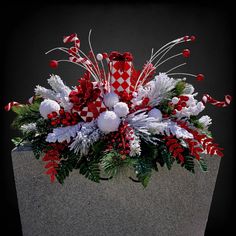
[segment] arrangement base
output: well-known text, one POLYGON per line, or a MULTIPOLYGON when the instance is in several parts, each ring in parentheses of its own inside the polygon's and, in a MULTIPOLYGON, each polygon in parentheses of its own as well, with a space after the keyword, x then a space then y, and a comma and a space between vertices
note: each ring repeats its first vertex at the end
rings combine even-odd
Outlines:
POLYGON ((220 158, 216 157, 208 157, 207 161, 209 172, 203 173, 196 165, 196 172, 194 175, 176 164, 170 172, 166 167, 159 168, 159 172, 154 173, 148 187, 144 190, 141 184, 135 183, 130 180, 124 175, 119 175, 115 178, 109 181, 103 181, 99 184, 87 180, 76 171, 72 172, 70 176, 62 186, 56 182, 51 184, 49 178, 43 173, 44 169, 42 161, 36 160, 29 146, 13 149, 12 154, 13 165, 22 229, 24 236, 44 236, 48 235, 57 236, 73 235, 92 236, 134 236, 153 235, 164 236, 168 235, 183 236, 203 236, 207 221, 214 189, 220 162, 220 158))

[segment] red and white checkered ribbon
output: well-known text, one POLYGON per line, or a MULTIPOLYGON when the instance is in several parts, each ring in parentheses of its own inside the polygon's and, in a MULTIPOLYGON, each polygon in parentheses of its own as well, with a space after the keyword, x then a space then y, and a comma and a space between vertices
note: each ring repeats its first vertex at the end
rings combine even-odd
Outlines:
POLYGON ((79 49, 80 47, 80 42, 79 38, 78 38, 76 33, 74 33, 68 36, 64 36, 63 41, 65 43, 69 43, 74 42, 75 48, 79 49))
MULTIPOLYGON (((94 114, 94 113, 90 111, 88 107, 87 106, 85 107, 80 111, 77 111, 81 117, 85 122, 90 122, 95 119, 97 118, 94 114)), ((107 109, 104 104, 101 98, 100 97, 96 99, 97 100, 93 102, 97 109, 98 113, 99 114, 107 110, 107 109)))
POLYGON ((111 86, 111 90, 116 93, 118 93, 122 91, 130 92, 131 84, 131 78, 132 62, 125 61, 124 63, 124 67, 122 71, 120 69, 119 61, 111 61, 110 64, 110 69, 111 83, 110 81, 111 86))
POLYGON ((22 105, 20 103, 13 101, 14 102, 10 102, 3 108, 7 111, 10 111, 13 106, 17 106, 22 105))
POLYGON ((229 95, 225 95, 225 100, 223 101, 219 101, 213 98, 208 94, 204 94, 202 98, 202 101, 205 105, 207 102, 217 107, 225 107, 229 105, 232 100, 232 97, 229 95))

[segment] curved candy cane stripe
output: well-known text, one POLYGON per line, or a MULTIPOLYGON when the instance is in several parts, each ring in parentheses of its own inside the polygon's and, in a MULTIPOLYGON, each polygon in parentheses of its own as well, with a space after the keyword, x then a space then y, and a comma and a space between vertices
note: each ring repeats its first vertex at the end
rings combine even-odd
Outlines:
POLYGON ((13 106, 16 106, 21 105, 17 102, 16 102, 12 101, 14 102, 10 102, 3 108, 7 111, 10 111, 13 106))
POLYGON ((28 99, 28 103, 31 104, 34 102, 35 98, 35 96, 33 96, 28 99))
POLYGON ((73 57, 69 57, 69 59, 71 62, 85 64, 90 66, 91 64, 91 62, 85 58, 79 57, 80 58, 73 57))
POLYGON ((68 36, 64 36, 63 41, 64 43, 68 43, 73 42, 75 43, 75 47, 79 49, 80 47, 80 41, 78 37, 77 38, 77 34, 74 33, 68 36))
POLYGON ((225 107, 229 105, 232 100, 232 97, 229 95, 225 95, 225 100, 223 101, 219 101, 213 98, 208 94, 204 94, 202 98, 202 101, 205 105, 207 102, 217 107, 225 107))

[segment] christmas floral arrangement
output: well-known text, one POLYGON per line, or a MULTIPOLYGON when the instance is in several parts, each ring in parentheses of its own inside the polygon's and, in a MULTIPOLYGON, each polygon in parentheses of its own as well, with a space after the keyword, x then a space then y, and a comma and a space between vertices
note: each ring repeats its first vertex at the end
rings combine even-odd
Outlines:
POLYGON ((50 176, 52 182, 56 179, 62 184, 71 171, 77 169, 83 175, 93 181, 108 180, 115 176, 121 168, 128 167, 133 171, 132 180, 147 186, 152 172, 163 166, 170 170, 173 164, 178 164, 189 171, 194 173, 196 162, 204 172, 208 169, 205 160, 210 155, 223 156, 222 149, 214 141, 208 128, 212 120, 208 115, 198 116, 204 109, 207 102, 217 107, 225 107, 231 102, 231 96, 226 95, 224 101, 219 101, 206 94, 198 101, 193 86, 185 79, 192 77, 199 81, 205 79, 202 74, 195 75, 187 73, 177 73, 173 71, 187 63, 180 64, 163 73, 158 73, 158 68, 164 63, 176 57, 189 58, 190 50, 186 49, 177 54, 167 57, 171 49, 177 45, 195 41, 195 36, 187 36, 179 38, 168 43, 156 51, 152 49, 150 58, 140 71, 134 68, 132 54, 128 52, 122 53, 116 52, 95 54, 91 45, 91 30, 88 39, 90 50, 86 55, 80 48, 80 41, 76 34, 64 37, 63 42, 71 47, 58 47, 50 50, 47 54, 59 49, 69 57, 67 59, 50 61, 50 67, 55 68, 63 62, 69 62, 79 66, 85 70, 75 87, 68 87, 58 75, 51 75, 48 81, 50 89, 38 85, 35 89, 35 94, 25 105, 15 102, 11 102, 5 106, 6 111, 13 110, 17 115, 12 125, 22 131, 22 137, 13 138, 14 145, 21 145, 29 141, 36 158, 41 158, 45 162, 46 174, 50 176))

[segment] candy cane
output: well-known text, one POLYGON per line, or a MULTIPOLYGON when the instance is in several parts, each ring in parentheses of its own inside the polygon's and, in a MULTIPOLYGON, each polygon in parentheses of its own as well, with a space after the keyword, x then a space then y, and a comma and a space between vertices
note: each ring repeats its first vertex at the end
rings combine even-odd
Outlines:
POLYGON ((202 101, 205 105, 207 102, 217 107, 225 107, 229 105, 232 100, 232 97, 229 95, 225 95, 225 100, 223 101, 219 101, 213 98, 208 94, 204 94, 202 98, 202 101))
POLYGON ((74 42, 75 46, 75 48, 79 49, 80 47, 80 41, 78 37, 76 36, 78 35, 74 33, 68 36, 64 36, 63 41, 65 43, 67 43, 74 42))
POLYGON ((13 106, 17 106, 22 105, 20 103, 13 101, 14 102, 10 102, 3 108, 7 111, 10 111, 13 106))
POLYGON ((69 60, 72 62, 76 63, 80 63, 85 64, 89 66, 92 65, 90 61, 87 59, 82 57, 76 58, 78 57, 69 57, 69 60))
POLYGON ((33 96, 28 99, 28 103, 31 104, 35 101, 35 96, 33 96))

